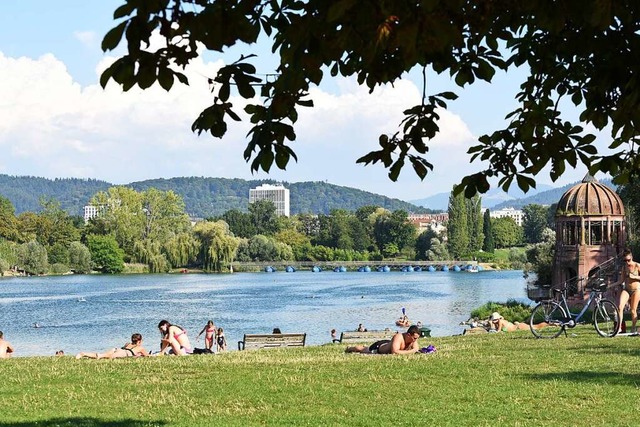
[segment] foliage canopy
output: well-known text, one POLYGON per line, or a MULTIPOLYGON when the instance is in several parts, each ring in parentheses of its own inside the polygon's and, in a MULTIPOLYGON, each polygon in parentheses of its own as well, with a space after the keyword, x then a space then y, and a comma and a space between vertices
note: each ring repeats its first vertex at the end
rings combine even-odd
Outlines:
POLYGON ((439 110, 458 97, 452 92, 429 94, 426 89, 426 72, 449 73, 459 88, 481 80, 490 82, 496 72, 522 66, 530 71, 516 97, 518 105, 507 117, 507 127, 480 137, 477 145, 469 149, 472 159, 488 161, 488 168, 464 178, 457 189, 468 195, 489 190, 489 178, 497 177, 499 185, 505 190, 515 181, 524 192, 535 185, 534 177, 547 165, 554 181, 561 176, 567 166, 586 165, 592 174, 601 170, 624 182, 632 171, 640 170, 640 156, 634 148, 638 140, 640 82, 634 68, 640 44, 640 3, 630 0, 581 0, 524 2, 516 0, 421 0, 276 0, 128 0, 114 12, 114 18, 120 22, 103 37, 102 48, 106 51, 115 49, 125 37, 128 51, 101 74, 102 86, 113 80, 126 91, 137 85, 144 90, 157 82, 168 91, 176 80, 188 85, 188 79, 180 70, 201 54, 198 48, 203 45, 209 51, 224 52, 240 42, 249 45, 264 37, 271 39, 272 51, 280 57, 276 76, 265 81, 250 61, 255 55, 242 56, 210 78, 213 104, 200 113, 191 128, 197 133, 207 132, 218 138, 225 136, 228 122, 242 120, 230 98, 233 85, 242 98, 252 100, 244 109, 252 125, 244 157, 253 171, 269 171, 274 163, 283 170, 295 154, 288 144, 296 138, 294 127, 300 107, 313 107, 308 91, 312 85, 319 85, 328 73, 332 76, 354 76, 372 91, 382 84, 393 83, 413 68, 422 69, 424 85, 421 103, 405 111, 399 132, 379 136, 379 149, 363 156, 357 161, 366 164, 381 162, 388 169, 390 179, 395 180, 407 162, 422 179, 434 167, 426 158, 430 141, 438 132, 439 110), (594 143, 597 137, 585 128, 610 132, 612 153, 600 154, 594 143), (577 106, 580 125, 562 117, 560 105, 577 106), (165 38, 166 45, 154 51, 148 42, 155 31, 165 38))

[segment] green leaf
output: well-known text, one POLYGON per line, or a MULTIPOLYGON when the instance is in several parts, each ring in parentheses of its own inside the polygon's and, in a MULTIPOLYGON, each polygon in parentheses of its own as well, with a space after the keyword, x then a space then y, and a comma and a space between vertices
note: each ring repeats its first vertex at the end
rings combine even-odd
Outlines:
POLYGON ((266 172, 269 172, 274 160, 274 155, 271 150, 271 146, 265 147, 261 150, 255 160, 259 160, 260 167, 266 172))
POLYGON ((218 92, 218 97, 224 102, 225 102, 229 99, 230 95, 230 85, 227 81, 221 85, 221 86, 218 92))
POLYGON ((114 12, 113 16, 114 20, 122 18, 122 17, 130 15, 135 9, 135 3, 127 1, 127 3, 117 8, 114 12))
POLYGON ((275 146, 276 152, 275 161, 278 168, 282 170, 285 170, 289 160, 289 153, 285 150, 282 149, 282 146, 275 146))
POLYGON ((164 66, 159 69, 158 76, 158 81, 162 88, 169 92, 172 86, 173 86, 174 80, 173 72, 168 67, 164 66))
POLYGON ((103 89, 105 88, 108 82, 112 77, 113 74, 114 64, 113 64, 104 71, 103 72, 100 77, 100 84, 103 89))
POLYGON ((120 42, 124 33, 128 21, 125 21, 110 30, 104 37, 102 41, 101 47, 104 52, 112 50, 116 48, 120 42))
POLYGON ((390 169, 388 175, 391 180, 395 182, 397 181, 399 175, 401 170, 404 165, 404 160, 403 158, 399 158, 393 165, 390 169))
POLYGON ((189 84, 188 79, 185 75, 179 72, 175 72, 175 70, 173 73, 176 78, 180 81, 180 83, 187 85, 189 84))
POLYGON ((156 79, 156 72, 155 68, 149 67, 140 67, 137 76, 137 80, 138 84, 141 89, 146 89, 152 86, 156 79))

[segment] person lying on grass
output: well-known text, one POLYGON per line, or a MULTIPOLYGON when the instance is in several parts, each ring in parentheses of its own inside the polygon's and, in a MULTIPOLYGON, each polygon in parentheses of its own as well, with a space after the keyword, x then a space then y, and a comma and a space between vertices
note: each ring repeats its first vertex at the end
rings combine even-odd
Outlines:
POLYGON ((4 335, 2 331, 0 331, 0 358, 9 358, 12 354, 14 351, 14 349, 10 343, 4 339, 4 335))
POLYGON ((95 359, 100 359, 104 358, 108 359, 132 357, 149 356, 149 354, 146 349, 142 345, 142 336, 138 332, 131 335, 131 342, 119 348, 113 348, 103 353, 91 352, 81 352, 76 355, 76 359, 80 359, 84 357, 95 359))
POLYGON ((347 347, 345 351, 347 353, 382 354, 411 354, 419 352, 418 340, 422 334, 416 324, 409 327, 406 333, 396 333, 391 340, 384 340, 378 341, 367 347, 362 345, 347 347))

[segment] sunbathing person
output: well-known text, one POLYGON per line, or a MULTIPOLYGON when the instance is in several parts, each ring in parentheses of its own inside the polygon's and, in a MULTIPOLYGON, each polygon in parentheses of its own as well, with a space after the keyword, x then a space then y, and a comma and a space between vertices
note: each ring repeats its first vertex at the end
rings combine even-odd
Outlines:
POLYGON ((526 323, 516 322, 510 322, 504 319, 498 312, 493 312, 490 318, 491 325, 493 329, 498 332, 513 332, 519 330, 530 330, 530 326, 526 323))
POLYGON ((76 359, 80 359, 85 357, 95 359, 101 359, 105 358, 108 359, 132 357, 150 356, 146 349, 142 345, 142 336, 138 332, 131 335, 131 342, 119 348, 113 348, 103 353, 91 352, 81 352, 76 355, 76 359))
POLYGON ((8 358, 13 354, 14 350, 14 349, 10 343, 4 339, 4 336, 2 331, 0 331, 0 358, 8 358))
POLYGON ((194 353, 188 337, 186 330, 179 326, 173 325, 166 320, 159 321, 158 328, 162 334, 161 343, 161 348, 160 353, 163 354, 170 352, 176 355, 185 355, 194 353))
POLYGON ((391 340, 384 340, 378 341, 367 347, 362 345, 347 347, 345 351, 347 353, 384 354, 412 354, 419 351, 418 340, 421 335, 419 328, 415 325, 411 325, 406 333, 396 333, 391 340))

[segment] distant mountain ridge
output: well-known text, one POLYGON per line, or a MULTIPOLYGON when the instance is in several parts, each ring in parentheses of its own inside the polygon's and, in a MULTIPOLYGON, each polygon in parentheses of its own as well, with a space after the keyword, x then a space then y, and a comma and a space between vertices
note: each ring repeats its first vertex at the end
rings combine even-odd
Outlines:
MULTIPOLYGON (((528 204, 551 205, 557 203, 566 191, 577 184, 582 181, 578 181, 558 188, 553 188, 549 190, 540 192, 524 198, 503 202, 495 205, 492 209, 502 209, 508 207, 512 207, 516 209, 520 209, 528 204)), ((609 187, 615 191, 618 187, 612 183, 611 179, 604 179, 602 180, 598 180, 600 183, 609 187)))
MULTIPOLYGON (((187 213, 193 217, 203 218, 219 215, 231 209, 247 210, 249 189, 264 184, 276 184, 275 180, 253 180, 195 177, 179 177, 181 178, 155 179, 135 182, 123 185, 139 191, 154 188, 164 191, 171 190, 183 197, 187 213)), ((42 209, 40 203, 41 197, 54 199, 60 202, 62 208, 72 215, 81 215, 83 208, 95 193, 106 190, 115 185, 108 182, 92 179, 64 178, 52 179, 28 176, 12 176, 0 174, 0 194, 10 200, 16 209, 16 215, 27 211, 38 212, 42 209)), ((407 202, 353 188, 335 185, 324 182, 304 182, 292 183, 282 182, 290 191, 291 214, 302 213, 327 214, 332 209, 344 209, 353 211, 364 205, 380 206, 393 211, 398 209, 419 213, 426 212, 426 209, 407 202)))
MULTIPOLYGON (((558 202, 564 193, 569 189, 581 181, 579 181, 557 188, 544 184, 538 184, 537 188, 532 190, 528 193, 523 193, 519 188, 511 189, 508 194, 499 189, 493 189, 481 196, 483 209, 497 210, 509 207, 520 209, 528 204, 551 205, 558 202)), ((440 193, 427 198, 409 201, 412 203, 426 208, 433 209, 448 210, 449 193, 440 193)), ((617 188, 610 179, 597 180, 603 184, 615 190, 617 188)))
MULTIPOLYGON (((483 208, 492 208, 499 204, 506 203, 528 197, 527 194, 530 196, 554 189, 552 186, 544 184, 538 184, 537 188, 531 190, 526 194, 516 186, 512 186, 507 194, 499 188, 489 190, 487 193, 482 195, 482 204, 483 208)), ((439 193, 423 199, 411 200, 408 202, 430 209, 447 210, 450 193, 439 193)))

